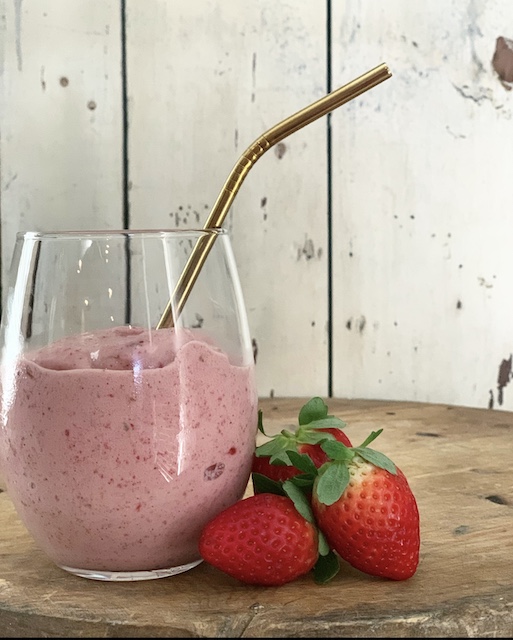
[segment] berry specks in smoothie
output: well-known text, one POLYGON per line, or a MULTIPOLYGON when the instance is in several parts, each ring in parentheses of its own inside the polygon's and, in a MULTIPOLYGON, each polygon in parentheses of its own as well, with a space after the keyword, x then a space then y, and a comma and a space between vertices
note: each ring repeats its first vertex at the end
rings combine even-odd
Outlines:
POLYGON ((34 534, 65 566, 136 570, 149 567, 177 566, 198 560, 197 533, 205 522, 241 497, 246 489, 255 439, 257 397, 252 367, 234 364, 198 332, 161 329, 150 332, 123 328, 70 336, 24 356, 18 366, 15 382, 18 392, 8 417, 8 429, 0 431, 0 457, 5 450, 1 466, 14 474, 17 501, 30 517, 34 534))
POLYGON ((224 472, 225 466, 223 462, 218 462, 206 468, 204 472, 204 480, 209 481, 214 480, 220 476, 224 472))

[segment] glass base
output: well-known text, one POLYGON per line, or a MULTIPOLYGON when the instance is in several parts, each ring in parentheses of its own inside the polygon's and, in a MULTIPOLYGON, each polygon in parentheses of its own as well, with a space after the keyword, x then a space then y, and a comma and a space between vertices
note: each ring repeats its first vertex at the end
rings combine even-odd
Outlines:
POLYGON ((202 559, 190 563, 170 568, 157 569, 149 571, 130 571, 126 572, 118 571, 113 571, 81 569, 60 565, 60 568, 76 576, 93 580, 118 582, 127 581, 139 581, 170 577, 187 571, 195 567, 201 563, 202 559))

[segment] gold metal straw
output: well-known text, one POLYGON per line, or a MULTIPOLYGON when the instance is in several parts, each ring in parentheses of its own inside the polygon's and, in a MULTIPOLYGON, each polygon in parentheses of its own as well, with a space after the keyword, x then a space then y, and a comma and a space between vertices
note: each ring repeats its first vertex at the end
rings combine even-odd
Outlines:
MULTIPOLYGON (((260 136, 241 156, 229 175, 217 199, 203 228, 207 230, 221 227, 230 207, 246 176, 253 165, 268 149, 293 133, 386 80, 392 75, 386 63, 378 66, 280 122, 260 136)), ((191 253, 173 293, 157 325, 157 329, 173 326, 175 318, 179 316, 206 259, 216 239, 216 234, 206 234, 199 238, 191 253)))

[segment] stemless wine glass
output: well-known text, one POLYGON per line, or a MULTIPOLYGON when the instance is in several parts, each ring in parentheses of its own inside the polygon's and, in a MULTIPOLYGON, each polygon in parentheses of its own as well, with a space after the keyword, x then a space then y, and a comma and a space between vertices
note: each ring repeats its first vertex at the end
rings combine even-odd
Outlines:
POLYGON ((1 382, 0 466, 9 494, 22 521, 47 556, 61 568, 79 576, 101 580, 140 580, 170 576, 195 567, 201 560, 198 549, 199 532, 207 521, 242 497, 249 479, 257 429, 257 397, 253 356, 244 303, 228 233, 218 230, 149 230, 25 233, 17 236, 1 329, 1 382), (184 307, 171 328, 156 328, 196 241, 213 233, 217 238, 184 307))

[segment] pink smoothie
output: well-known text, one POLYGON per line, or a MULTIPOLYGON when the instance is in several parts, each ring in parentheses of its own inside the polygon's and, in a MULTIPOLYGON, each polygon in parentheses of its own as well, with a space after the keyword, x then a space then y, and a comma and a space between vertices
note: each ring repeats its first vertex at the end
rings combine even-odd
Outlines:
POLYGON ((66 338, 27 356, 16 366, 15 382, 6 393, 5 377, 0 430, 0 459, 10 496, 26 526, 42 549, 60 566, 102 571, 145 571, 179 566, 200 560, 196 541, 203 525, 217 513, 242 497, 249 477, 257 427, 257 397, 253 366, 232 365, 227 356, 195 333, 162 329, 150 333, 137 328, 122 327, 66 338))

